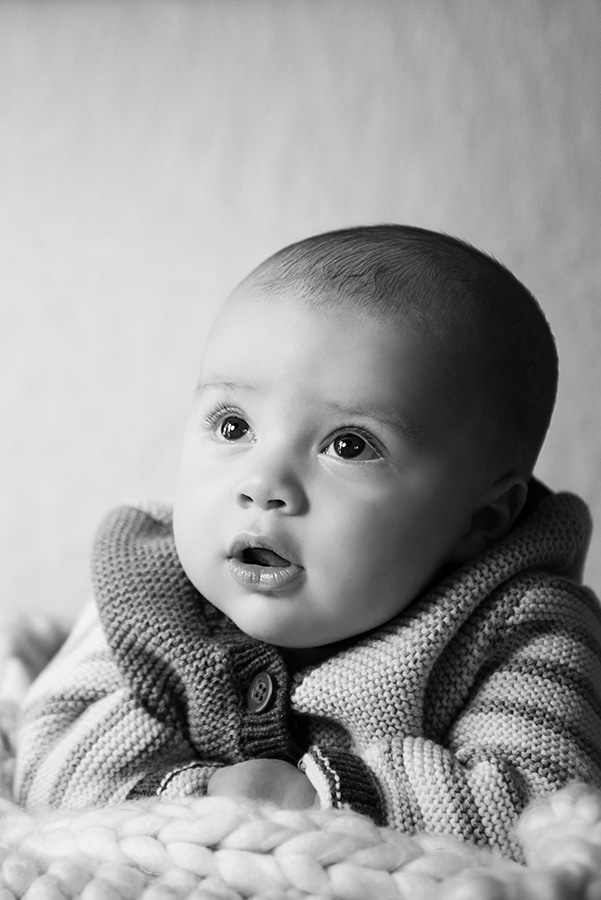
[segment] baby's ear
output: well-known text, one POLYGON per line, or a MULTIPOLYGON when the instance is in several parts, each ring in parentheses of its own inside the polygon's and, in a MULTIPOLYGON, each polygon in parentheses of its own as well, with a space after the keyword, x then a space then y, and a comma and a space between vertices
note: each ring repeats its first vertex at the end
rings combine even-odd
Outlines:
POLYGON ((488 493, 483 504, 475 512, 472 518, 470 529, 458 543, 450 560, 457 565, 466 562, 503 537, 510 530, 525 504, 528 489, 526 479, 517 475, 507 475, 496 482, 488 493))

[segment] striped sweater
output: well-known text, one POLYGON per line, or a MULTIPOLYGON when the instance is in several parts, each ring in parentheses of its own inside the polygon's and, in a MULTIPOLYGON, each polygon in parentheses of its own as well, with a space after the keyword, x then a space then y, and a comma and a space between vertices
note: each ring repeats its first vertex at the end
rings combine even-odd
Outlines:
POLYGON ((596 597, 570 577, 586 546, 590 527, 587 509, 576 496, 550 493, 535 501, 504 540, 444 579, 393 620, 318 665, 290 675, 279 650, 247 636, 195 591, 178 564, 168 509, 152 514, 134 507, 117 509, 102 525, 94 549, 95 604, 87 608, 63 648, 31 688, 23 708, 18 736, 16 798, 31 809, 119 802, 144 795, 177 796, 202 793, 216 767, 250 758, 282 758, 299 764, 313 784, 323 806, 350 807, 401 830, 451 834, 495 847, 506 855, 520 858, 511 828, 527 801, 577 778, 601 787, 601 615, 596 597))

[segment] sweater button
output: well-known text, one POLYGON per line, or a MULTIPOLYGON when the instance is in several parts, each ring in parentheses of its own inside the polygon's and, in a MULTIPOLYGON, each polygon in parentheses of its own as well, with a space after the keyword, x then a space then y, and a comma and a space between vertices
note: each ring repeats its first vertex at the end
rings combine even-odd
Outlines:
POLYGON ((268 707, 274 692, 274 682, 270 675, 266 672, 260 672, 254 678, 247 692, 247 704, 248 708, 251 712, 258 713, 262 712, 268 707))

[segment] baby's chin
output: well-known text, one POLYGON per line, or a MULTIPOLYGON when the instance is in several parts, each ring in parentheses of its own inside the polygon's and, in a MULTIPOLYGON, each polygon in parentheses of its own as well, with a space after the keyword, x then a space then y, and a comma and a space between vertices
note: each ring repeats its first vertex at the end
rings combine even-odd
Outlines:
POLYGON ((239 630, 251 638, 277 648, 286 659, 307 659, 306 665, 312 664, 312 659, 316 663, 329 657, 343 647, 353 642, 357 638, 347 638, 321 644, 313 635, 307 636, 286 632, 282 629, 265 626, 261 627, 255 622, 240 621, 232 620, 239 630))

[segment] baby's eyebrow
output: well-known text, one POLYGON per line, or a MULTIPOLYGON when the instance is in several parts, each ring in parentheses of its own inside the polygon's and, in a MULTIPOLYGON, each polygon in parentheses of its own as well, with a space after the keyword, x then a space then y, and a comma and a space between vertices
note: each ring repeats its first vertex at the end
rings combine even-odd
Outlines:
POLYGON ((197 396, 205 390, 210 389, 232 391, 236 390, 249 391, 253 389, 253 385, 245 382, 233 382, 226 379, 223 379, 219 378, 212 378, 209 380, 202 380, 196 385, 195 394, 197 396))

